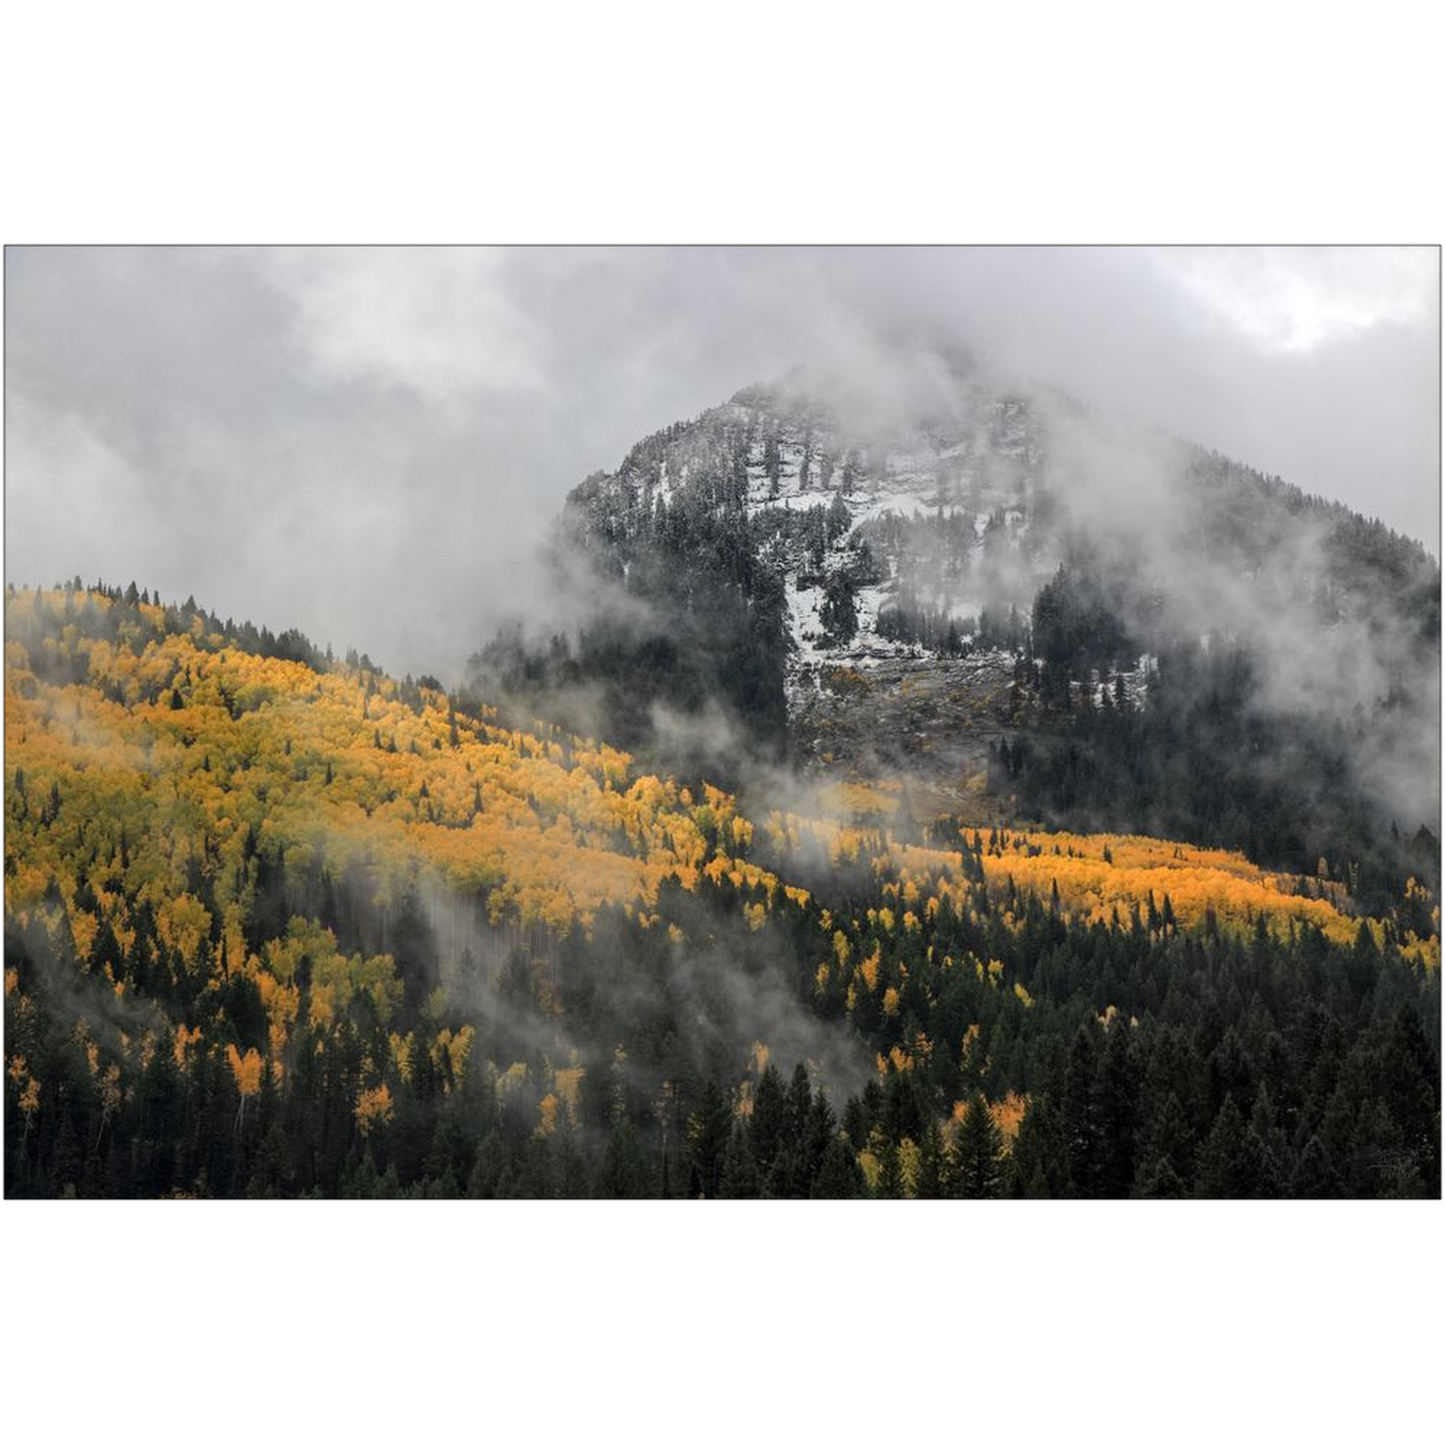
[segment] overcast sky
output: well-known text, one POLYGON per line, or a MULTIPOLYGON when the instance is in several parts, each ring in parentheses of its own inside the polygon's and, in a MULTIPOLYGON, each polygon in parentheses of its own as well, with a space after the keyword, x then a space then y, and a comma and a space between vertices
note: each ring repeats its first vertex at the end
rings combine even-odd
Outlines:
POLYGON ((21 584, 79 575, 138 584, 276 627, 298 625, 318 642, 358 646, 392 669, 453 675, 510 603, 539 595, 535 551, 567 490, 593 470, 613 467, 638 437, 812 358, 868 360, 883 338, 961 341, 988 364, 1037 378, 1224 452, 1379 518, 1439 551, 1439 266, 1435 248, 1369 250, 923 249, 337 250, 6 248, 6 579, 21 584))

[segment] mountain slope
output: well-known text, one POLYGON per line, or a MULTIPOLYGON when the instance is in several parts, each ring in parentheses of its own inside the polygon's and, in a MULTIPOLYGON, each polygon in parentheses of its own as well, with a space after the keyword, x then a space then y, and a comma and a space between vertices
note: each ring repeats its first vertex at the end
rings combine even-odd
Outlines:
MULTIPOLYGON (((817 771, 865 778, 912 775, 943 810, 966 809, 977 823, 1015 812, 1063 826, 1173 832, 1208 846, 1243 847, 1269 865, 1309 870, 1321 854, 1361 862, 1395 822, 1406 835, 1438 831, 1439 745, 1432 709, 1439 682, 1439 569, 1418 544, 1222 457, 1106 419, 1052 393, 1005 388, 968 372, 929 399, 877 412, 833 403, 803 380, 742 391, 729 403, 638 443, 615 473, 592 476, 567 501, 561 583, 585 597, 586 623, 539 650, 517 632, 485 649, 477 661, 486 687, 552 713, 574 713, 673 766, 746 774, 741 753, 790 754, 817 771), (1151 776, 1152 800, 1132 784, 1126 753, 1181 759, 1181 777, 1151 776), (1232 694, 1230 727, 1199 728, 1224 677, 1232 694), (1190 779, 1221 777, 1220 807, 1188 796, 1190 779), (1097 726, 1100 709, 1115 713, 1117 727, 1097 726), (1157 719, 1143 722, 1161 685, 1157 719)), ((1410 864, 1382 844, 1397 885, 1410 864)))
POLYGON ((641 773, 625 754, 545 725, 502 727, 484 707, 324 656, 294 633, 277 640, 185 607, 77 587, 6 595, 6 1192, 74 1193, 923 1194, 966 1185, 963 1123, 979 1108, 997 1122, 1008 1189, 1060 1193, 1200 1192, 1429 1190, 1439 1164, 1428 1134, 1438 1000, 1438 919, 1431 890, 1415 881, 1378 917, 1363 916, 1345 878, 1279 876, 1233 855, 1148 839, 969 830, 958 816, 919 824, 902 793, 856 789, 747 819, 729 794, 641 773), (1171 1096, 1197 1098, 1196 1143, 1234 1126, 1225 1080, 1270 1137, 1271 1163, 1230 1178, 1151 1127, 1171 1096), (1130 1127, 1072 1158, 1055 1133, 1082 1071, 1109 1088, 1128 1075, 1130 1127), (1400 1179, 1372 1174, 1371 1160, 1404 1137, 1424 1152, 1400 1179))

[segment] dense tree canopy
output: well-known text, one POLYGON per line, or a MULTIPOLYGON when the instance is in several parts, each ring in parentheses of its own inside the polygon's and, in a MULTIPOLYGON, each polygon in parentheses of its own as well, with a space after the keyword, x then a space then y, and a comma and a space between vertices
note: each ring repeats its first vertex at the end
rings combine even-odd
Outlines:
POLYGON ((642 774, 625 753, 542 724, 516 729, 466 699, 286 640, 126 592, 76 586, 6 595, 6 1192, 102 1195, 853 1196, 1427 1194, 1439 1191, 1439 915, 1424 871, 1363 910, 1354 879, 1328 863, 1305 874, 1274 873, 1237 853, 1124 834, 1049 833, 938 817, 888 828, 778 812, 748 820, 724 790, 642 774))

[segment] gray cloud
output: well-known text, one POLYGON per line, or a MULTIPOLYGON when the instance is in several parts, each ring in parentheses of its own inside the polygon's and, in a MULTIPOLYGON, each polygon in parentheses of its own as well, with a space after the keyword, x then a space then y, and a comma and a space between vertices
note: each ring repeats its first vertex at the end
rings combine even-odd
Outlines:
POLYGON ((1438 275, 1435 252, 1156 252, 1139 249, 667 249, 401 250, 15 249, 7 250, 7 577, 46 582, 69 574, 137 582, 275 627, 297 624, 318 640, 364 648, 391 668, 452 674, 505 610, 545 605, 548 585, 536 555, 565 492, 591 470, 614 466, 638 437, 804 360, 851 379, 860 394, 897 384, 896 355, 962 343, 988 365, 1051 382, 1124 415, 1185 436, 1364 511, 1435 546, 1438 535, 1438 275))

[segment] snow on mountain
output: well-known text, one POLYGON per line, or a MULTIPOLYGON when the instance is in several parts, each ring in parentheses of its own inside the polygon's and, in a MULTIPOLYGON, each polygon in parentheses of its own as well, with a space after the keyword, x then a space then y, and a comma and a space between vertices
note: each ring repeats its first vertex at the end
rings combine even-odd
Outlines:
POLYGON ((727 404, 639 443, 616 473, 595 475, 572 495, 588 532, 616 547, 626 568, 629 543, 676 509, 702 507, 746 515, 765 558, 783 578, 788 639, 787 688, 790 715, 824 684, 828 669, 841 666, 868 671, 882 662, 935 662, 938 650, 889 629, 889 614, 920 605, 955 626, 959 648, 977 640, 981 613, 1026 607, 1058 559, 1045 547, 1035 547, 1031 530, 1048 446, 1045 423, 1031 402, 976 382, 964 387, 947 418, 894 427, 860 426, 815 399, 776 388, 748 388, 727 404))
POLYGON ((644 746, 657 735, 656 711, 694 716, 712 708, 744 728, 749 743, 862 774, 917 770, 967 792, 1007 735, 1065 729, 1072 711, 1121 705, 1135 711, 1168 675, 1184 707, 1196 688, 1207 706, 1219 680, 1249 678, 1255 711, 1329 736, 1355 736, 1371 788, 1405 814, 1422 778, 1438 776, 1438 747, 1417 714, 1438 681, 1439 567, 1417 542, 1212 451, 1093 410, 1047 389, 1018 390, 968 370, 880 402, 874 378, 855 378, 859 399, 848 404, 797 383, 746 388, 727 403, 641 440, 614 472, 597 472, 569 496, 564 549, 587 611, 574 648, 557 642, 544 658, 519 657, 502 677, 536 689, 588 685, 613 736, 644 746))

